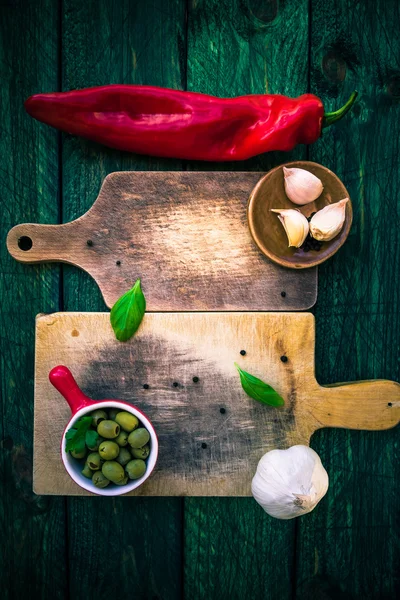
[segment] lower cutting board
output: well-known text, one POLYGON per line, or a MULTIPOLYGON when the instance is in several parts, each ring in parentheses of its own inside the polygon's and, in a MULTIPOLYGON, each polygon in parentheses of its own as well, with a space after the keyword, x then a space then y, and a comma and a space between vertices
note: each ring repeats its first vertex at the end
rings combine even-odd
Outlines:
POLYGON ((108 308, 133 285, 137 277, 141 277, 149 311, 288 310, 305 310, 316 302, 317 288, 317 272, 315 268, 297 271, 280 267, 264 257, 253 242, 247 225, 246 210, 249 196, 262 174, 251 172, 115 172, 105 178, 98 197, 90 210, 77 220, 61 225, 22 224, 15 227, 8 233, 7 246, 13 258, 25 263, 60 261, 76 265, 90 274, 98 283, 108 308))
POLYGON ((132 402, 147 414, 156 429, 160 444, 159 459, 153 474, 133 495, 247 496, 258 461, 267 450, 308 443, 313 432, 320 427, 345 427, 357 429, 385 429, 395 426, 400 421, 400 384, 380 380, 320 387, 314 376, 314 352, 315 338, 314 317, 307 313, 154 313, 146 315, 136 336, 126 343, 116 342, 107 313, 59 313, 38 317, 36 335, 34 454, 34 491, 39 494, 89 495, 73 482, 64 470, 59 453, 61 435, 70 415, 68 404, 49 383, 48 374, 52 367, 62 363, 69 367, 84 392, 95 399, 114 398, 132 402), (235 360, 246 370, 270 383, 285 398, 285 407, 278 409, 263 405, 248 397, 243 391, 234 364, 235 360))

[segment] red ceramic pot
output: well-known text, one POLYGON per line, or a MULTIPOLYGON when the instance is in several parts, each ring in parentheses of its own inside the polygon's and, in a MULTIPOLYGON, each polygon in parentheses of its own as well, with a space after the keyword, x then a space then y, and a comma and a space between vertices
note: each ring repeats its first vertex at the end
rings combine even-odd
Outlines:
POLYGON ((67 401, 71 409, 72 416, 63 433, 61 444, 61 455, 64 466, 71 478, 82 488, 98 495, 107 496, 116 496, 125 494, 139 487, 151 474, 157 461, 158 451, 158 440, 153 426, 149 419, 136 407, 128 403, 118 400, 107 399, 98 401, 92 400, 83 393, 78 386, 72 374, 67 367, 59 365, 53 368, 49 375, 50 382, 61 394, 67 401), (147 468, 145 474, 137 480, 128 480, 127 484, 123 486, 112 484, 102 489, 95 486, 92 481, 81 474, 82 464, 72 457, 70 453, 65 451, 66 443, 66 433, 80 417, 94 410, 114 408, 129 412, 137 417, 150 434, 150 454, 147 460, 147 468))

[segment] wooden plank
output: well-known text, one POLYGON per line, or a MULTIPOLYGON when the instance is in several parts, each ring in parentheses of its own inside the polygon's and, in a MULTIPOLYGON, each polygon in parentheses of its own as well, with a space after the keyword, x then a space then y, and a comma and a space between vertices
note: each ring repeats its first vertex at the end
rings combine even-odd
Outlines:
MULTIPOLYGON (((297 96, 308 90, 308 7, 306 2, 269 0, 191 0, 189 4, 188 25, 188 64, 187 83, 190 90, 225 96, 269 92, 297 96)), ((186 560, 185 565, 185 592, 190 599, 223 597, 225 588, 235 583, 231 598, 247 597, 247 589, 252 589, 254 598, 277 598, 284 600, 291 598, 291 560, 293 556, 294 526, 292 522, 283 532, 282 527, 267 516, 256 504, 246 500, 211 500, 197 503, 195 499, 186 500, 185 533, 186 560), (262 521, 264 537, 256 537, 250 548, 251 561, 246 563, 246 572, 242 567, 246 547, 241 524, 262 521), (225 536, 219 536, 218 529, 204 529, 202 525, 207 517, 214 522, 219 520, 224 526, 225 536), (276 557, 288 557, 285 566, 280 559, 270 561, 270 546, 272 542, 276 557), (202 551, 198 553, 199 533, 201 531, 202 551)), ((306 148, 300 147, 289 153, 269 153, 237 165, 234 169, 266 171, 286 160, 306 159, 306 148)), ((210 165, 205 168, 221 170, 233 168, 228 164, 210 165)), ((189 168, 205 169, 204 164, 191 164, 189 168)))
MULTIPOLYGON (((106 176, 96 201, 87 213, 75 221, 57 226, 27 224, 14 227, 7 238, 8 248, 15 258, 23 262, 62 261, 79 266, 96 280, 109 307, 141 277, 149 311, 194 310, 305 310, 314 304, 317 293, 317 272, 315 268, 299 271, 282 268, 263 255, 252 240, 246 217, 248 198, 259 179, 259 173, 177 172, 116 172, 106 176), (19 240, 25 236, 33 241, 32 248, 28 251, 18 248, 19 240)), ((347 193, 338 181, 339 197, 347 193)), ((280 194, 284 196, 283 183, 280 194)))
POLYGON ((68 477, 55 449, 69 419, 69 408, 48 380, 49 371, 59 363, 69 367, 88 396, 94 399, 121 399, 137 405, 153 423, 159 439, 159 457, 155 473, 132 495, 150 495, 243 496, 250 495, 251 480, 259 460, 264 453, 275 448, 308 443, 313 432, 320 427, 345 427, 359 429, 388 429, 400 422, 400 384, 388 381, 369 381, 325 387, 319 386, 314 376, 314 320, 311 313, 148 313, 135 337, 123 344, 116 340, 109 321, 109 313, 60 313, 39 317, 37 321, 35 368, 35 433, 34 484, 36 492, 65 495, 86 493, 68 477), (281 409, 273 409, 251 399, 244 393, 234 364, 236 360, 247 371, 269 382, 286 401, 281 409), (239 351, 245 347, 246 355, 242 356, 239 351), (47 435, 51 424, 52 436, 47 435))
POLYGON ((294 521, 279 521, 271 518, 250 498, 186 498, 185 503, 185 538, 190 542, 185 554, 185 580, 186 598, 231 598, 237 600, 245 597, 260 600, 268 599, 291 598, 290 587, 294 572, 293 557, 294 521), (193 580, 188 579, 188 573, 192 574, 193 580))
MULTIPOLYGON (((313 0, 311 8, 312 22, 312 88, 326 103, 328 110, 344 101, 353 89, 359 89, 360 100, 345 122, 325 132, 321 140, 310 149, 310 159, 322 162, 342 178, 352 197, 355 217, 351 234, 344 248, 320 270, 319 301, 315 311, 317 324, 316 373, 322 382, 343 379, 378 377, 399 378, 398 348, 400 340, 400 313, 399 298, 400 248, 396 214, 399 182, 398 143, 400 131, 398 112, 400 36, 398 26, 400 16, 398 3, 393 0, 361 3, 344 0, 313 0)), ((311 441, 330 475, 331 485, 325 501, 318 510, 299 521, 296 599, 313 597, 394 598, 400 594, 398 566, 400 560, 399 515, 399 433, 397 429, 386 433, 355 433, 336 430, 318 432, 311 441)))
MULTIPOLYGON (((134 499, 128 507, 122 499, 86 499, 82 501, 69 499, 69 545, 74 567, 70 572, 70 596, 81 597, 83 589, 86 598, 99 598, 97 587, 101 587, 102 597, 135 595, 139 598, 171 600, 181 596, 181 500, 134 499), (96 544, 91 536, 81 543, 82 523, 92 523, 96 521, 96 544), (148 539, 141 535, 145 527, 149 528, 153 522, 155 526, 152 534, 148 539), (104 548, 112 541, 112 549, 104 562, 104 548), (114 575, 122 570, 124 576, 116 579, 114 575), (121 549, 118 539, 121 534, 124 541, 121 549), (101 518, 96 518, 101 505, 101 518)), ((63 0, 63 89, 68 89, 110 83, 143 83, 181 88, 185 79, 185 3, 181 0, 153 0, 142 2, 103 0, 83 3, 77 0, 63 0)), ((92 204, 98 193, 102 181, 108 173, 118 170, 172 170, 181 167, 177 162, 136 156, 107 149, 83 140, 63 135, 63 221, 69 221, 83 214, 92 204)), ((64 270, 64 310, 100 310, 105 308, 99 291, 92 278, 67 266, 64 270)))
POLYGON ((0 587, 4 598, 23 598, 28 586, 31 597, 63 599, 67 597, 67 580, 64 501, 60 498, 36 497, 32 490, 33 365, 34 355, 34 316, 40 310, 54 311, 59 309, 59 270, 41 266, 30 270, 10 260, 4 244, 6 231, 22 219, 58 221, 58 134, 35 123, 24 113, 23 102, 28 96, 44 89, 58 89, 58 4, 48 0, 31 3, 3 2, 1 8, 0 31, 0 104, 1 118, 0 151, 2 159, 0 168, 1 230, 0 258, 1 264, 0 294, 1 300, 0 345, 0 523, 0 587))

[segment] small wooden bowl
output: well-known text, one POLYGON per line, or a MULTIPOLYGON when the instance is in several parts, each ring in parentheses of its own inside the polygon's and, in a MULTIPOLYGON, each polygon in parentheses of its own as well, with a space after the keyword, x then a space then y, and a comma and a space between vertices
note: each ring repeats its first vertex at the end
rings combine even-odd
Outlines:
POLYGON ((350 229, 353 215, 351 202, 348 191, 338 177, 331 171, 325 167, 316 163, 307 161, 295 161, 278 166, 267 173, 257 184, 251 193, 249 199, 247 213, 248 223, 252 237, 263 254, 273 261, 285 267, 296 269, 310 268, 322 263, 334 255, 347 239, 350 229), (339 201, 345 198, 349 198, 346 208, 345 222, 341 231, 335 238, 328 242, 323 242, 320 251, 311 250, 306 252, 300 248, 289 247, 286 232, 276 213, 271 212, 271 208, 298 209, 307 217, 328 205, 339 201), (303 206, 294 205, 285 194, 283 166, 291 168, 301 168, 307 170, 317 176, 322 182, 324 188, 321 196, 311 203, 303 206))

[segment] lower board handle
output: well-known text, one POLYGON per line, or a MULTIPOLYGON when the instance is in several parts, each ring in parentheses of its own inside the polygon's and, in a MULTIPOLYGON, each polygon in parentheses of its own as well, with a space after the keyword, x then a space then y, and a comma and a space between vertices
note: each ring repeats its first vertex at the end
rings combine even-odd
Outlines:
POLYGON ((310 403, 310 411, 317 422, 317 427, 339 427, 363 430, 382 430, 392 428, 400 422, 400 384, 396 382, 387 380, 371 380, 326 386, 320 386, 312 396, 310 403))

